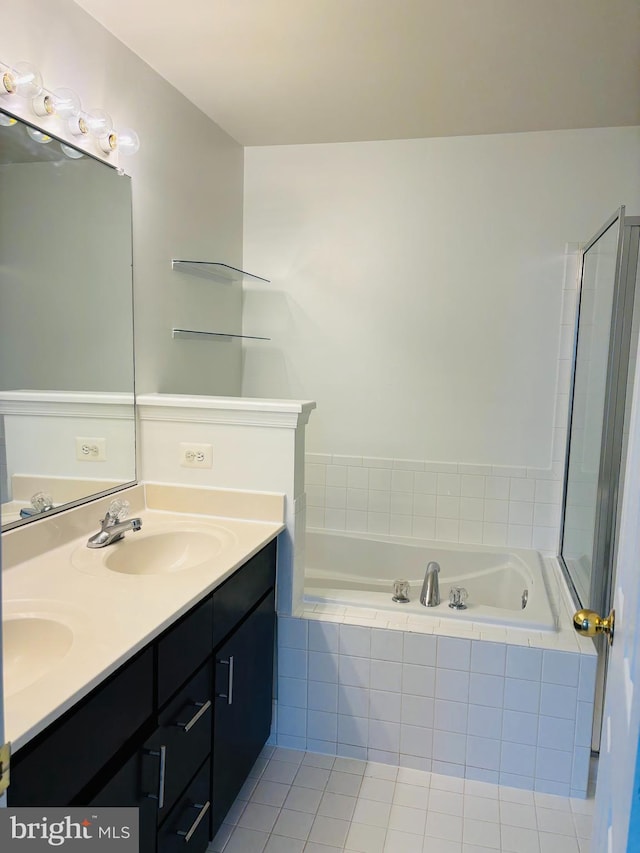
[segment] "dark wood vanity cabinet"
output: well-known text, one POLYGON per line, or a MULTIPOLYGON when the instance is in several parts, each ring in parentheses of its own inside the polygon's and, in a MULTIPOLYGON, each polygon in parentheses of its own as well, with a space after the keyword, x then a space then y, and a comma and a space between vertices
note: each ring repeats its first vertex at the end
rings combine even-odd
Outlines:
POLYGON ((140 853, 172 853, 179 849, 202 853, 228 811, 269 734, 271 722, 275 615, 275 568, 276 544, 274 539, 224 583, 14 756, 8 801, 11 806, 56 805, 134 806, 140 810, 140 853))

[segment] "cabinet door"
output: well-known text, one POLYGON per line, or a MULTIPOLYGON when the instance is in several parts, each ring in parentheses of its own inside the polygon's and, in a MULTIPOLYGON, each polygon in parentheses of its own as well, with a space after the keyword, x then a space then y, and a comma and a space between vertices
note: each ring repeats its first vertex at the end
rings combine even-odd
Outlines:
POLYGON ((158 760, 146 750, 139 749, 121 768, 91 801, 88 805, 107 807, 137 807, 139 811, 140 853, 156 853, 157 793, 160 784, 158 760))
POLYGON ((270 733, 272 710, 273 655, 274 648, 275 598, 272 590, 249 617, 216 653, 214 733, 212 802, 212 833, 216 832, 239 791, 270 733))

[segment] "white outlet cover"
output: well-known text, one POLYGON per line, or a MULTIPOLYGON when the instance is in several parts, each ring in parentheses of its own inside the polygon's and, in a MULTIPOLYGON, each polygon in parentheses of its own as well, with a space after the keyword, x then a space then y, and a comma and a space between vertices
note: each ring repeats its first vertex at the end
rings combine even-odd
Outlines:
POLYGON ((102 437, 76 437, 76 460, 81 461, 93 462, 102 461, 106 461, 107 457, 106 450, 106 438, 102 437))
POLYGON ((212 468, 213 456, 211 444, 201 444, 184 442, 179 444, 179 463, 182 467, 197 468, 212 468))

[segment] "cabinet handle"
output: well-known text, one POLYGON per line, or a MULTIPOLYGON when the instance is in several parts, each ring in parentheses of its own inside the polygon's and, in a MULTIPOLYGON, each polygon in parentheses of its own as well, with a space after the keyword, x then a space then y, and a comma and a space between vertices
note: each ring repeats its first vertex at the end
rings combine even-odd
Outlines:
POLYGON ((159 750, 145 750, 145 753, 154 757, 159 757, 158 795, 152 794, 148 794, 147 797, 158 801, 158 809, 164 808, 165 792, 166 762, 166 745, 161 745, 159 750))
POLYGON ((184 732, 189 732, 195 724, 206 712, 211 706, 211 700, 207 700, 206 702, 196 702, 192 703, 195 707, 199 709, 191 719, 187 723, 181 722, 177 722, 173 725, 177 727, 182 728, 184 732))
POLYGON ((188 831, 177 830, 176 835, 183 837, 185 842, 189 842, 190 841, 198 826, 210 808, 210 801, 208 801, 204 804, 195 803, 191 805, 192 808, 199 809, 199 813, 188 831))
POLYGON ((219 698, 226 698, 228 706, 233 704, 233 692, 234 670, 234 656, 230 655, 228 660, 218 660, 217 663, 222 665, 226 665, 229 667, 228 690, 226 694, 222 693, 216 695, 219 698))

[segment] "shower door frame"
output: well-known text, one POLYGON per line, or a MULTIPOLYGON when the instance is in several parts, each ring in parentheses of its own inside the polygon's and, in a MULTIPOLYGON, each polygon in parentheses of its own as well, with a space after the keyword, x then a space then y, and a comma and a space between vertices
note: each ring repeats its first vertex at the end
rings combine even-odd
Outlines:
MULTIPOLYGON (((558 558, 577 610, 586 607, 605 615, 609 612, 613 596, 618 517, 621 494, 621 468, 624 446, 624 429, 631 350, 640 235, 640 217, 625 217, 625 207, 621 206, 603 225, 584 246, 581 253, 573 353, 573 359, 558 558), (617 247, 606 378, 606 386, 597 488, 597 500, 591 568, 589 601, 581 601, 562 553, 565 525, 577 360, 582 290, 586 254, 609 229, 617 222, 618 226, 617 247)), ((599 751, 600 737, 608 655, 608 646, 600 636, 597 641, 598 651, 598 664, 592 740, 592 750, 599 751)))

